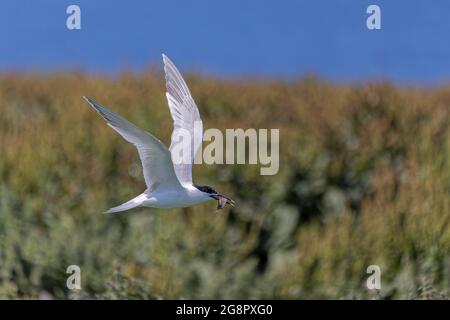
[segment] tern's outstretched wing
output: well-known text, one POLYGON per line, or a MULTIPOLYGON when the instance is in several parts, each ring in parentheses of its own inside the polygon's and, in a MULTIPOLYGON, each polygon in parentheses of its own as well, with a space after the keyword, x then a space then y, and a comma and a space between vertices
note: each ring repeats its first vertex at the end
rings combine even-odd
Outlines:
POLYGON ((174 129, 171 141, 170 150, 176 174, 181 184, 188 185, 192 185, 192 166, 196 154, 202 142, 203 134, 203 124, 197 107, 192 97, 186 84, 177 68, 169 58, 163 54, 164 67, 166 78, 167 96, 169 107, 174 123, 174 129), (189 150, 191 154, 186 157, 180 157, 180 150, 189 150), (180 148, 180 143, 188 144, 186 149, 180 148), (181 139, 186 136, 186 132, 190 138, 188 141, 181 139))
POLYGON ((142 164, 144 177, 148 190, 153 191, 157 188, 160 189, 175 189, 182 186, 176 176, 172 162, 170 153, 166 146, 159 140, 150 134, 140 129, 133 124, 89 98, 83 97, 106 121, 108 125, 116 131, 126 140, 135 145, 138 150, 142 164))

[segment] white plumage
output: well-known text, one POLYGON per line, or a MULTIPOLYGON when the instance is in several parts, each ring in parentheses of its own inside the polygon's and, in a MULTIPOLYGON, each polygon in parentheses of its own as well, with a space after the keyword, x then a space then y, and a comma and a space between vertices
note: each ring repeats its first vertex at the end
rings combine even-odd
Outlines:
POLYGON ((84 97, 89 104, 104 118, 109 126, 116 131, 126 140, 136 146, 142 163, 144 177, 147 188, 144 193, 119 206, 109 209, 107 213, 119 212, 142 206, 161 208, 168 208, 185 207, 213 199, 218 201, 218 208, 222 208, 226 202, 234 207, 234 201, 218 193, 212 188, 205 186, 197 186, 192 183, 192 165, 197 151, 202 143, 203 131, 203 126, 198 109, 181 74, 167 56, 163 55, 164 68, 166 76, 166 84, 167 90, 166 94, 171 115, 174 121, 174 129, 172 135, 171 144, 169 149, 158 139, 149 133, 142 130, 133 124, 88 97, 84 97), (179 138, 183 132, 188 132, 190 140, 184 143, 189 143, 191 153, 188 157, 189 161, 179 161, 178 156, 174 152, 179 143, 183 143, 179 138))

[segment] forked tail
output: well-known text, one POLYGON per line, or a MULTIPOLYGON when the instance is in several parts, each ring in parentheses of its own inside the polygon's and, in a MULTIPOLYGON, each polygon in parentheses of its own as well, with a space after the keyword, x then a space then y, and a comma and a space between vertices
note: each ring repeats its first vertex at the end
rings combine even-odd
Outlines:
POLYGON ((125 211, 133 208, 138 207, 142 205, 146 197, 145 194, 142 194, 118 206, 108 209, 105 213, 110 214, 108 213, 113 213, 125 211))

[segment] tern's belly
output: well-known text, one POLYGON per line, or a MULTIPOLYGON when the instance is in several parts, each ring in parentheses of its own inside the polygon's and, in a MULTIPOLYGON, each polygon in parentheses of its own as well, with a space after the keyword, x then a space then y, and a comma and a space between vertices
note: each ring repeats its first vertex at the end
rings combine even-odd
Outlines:
POLYGON ((192 205, 207 201, 208 199, 197 197, 193 197, 188 194, 172 193, 164 193, 160 194, 152 194, 143 204, 144 206, 158 208, 180 208, 192 206, 192 205))

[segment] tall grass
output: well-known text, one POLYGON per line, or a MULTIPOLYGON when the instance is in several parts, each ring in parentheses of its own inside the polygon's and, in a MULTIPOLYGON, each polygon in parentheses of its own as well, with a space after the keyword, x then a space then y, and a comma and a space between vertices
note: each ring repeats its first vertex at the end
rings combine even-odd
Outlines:
POLYGON ((78 298, 361 298, 446 298, 450 285, 450 121, 450 89, 445 87, 423 89, 401 88, 381 83, 352 86, 330 84, 311 78, 291 82, 269 81, 226 81, 192 76, 187 79, 204 121, 205 128, 280 128, 280 172, 275 176, 260 176, 258 165, 195 166, 194 181, 210 185, 238 200, 236 208, 216 213, 213 202, 186 209, 163 210, 144 208, 112 216, 100 214, 107 208, 122 203, 145 189, 136 150, 106 125, 80 97, 88 95, 169 143, 172 125, 164 94, 163 76, 159 73, 125 74, 113 79, 74 73, 62 74, 0 75, 0 298, 69 298, 73 295, 66 287, 66 268, 74 263, 82 269, 82 290, 76 294, 78 298), (368 265, 380 265, 382 290, 370 291, 366 286, 368 265))

